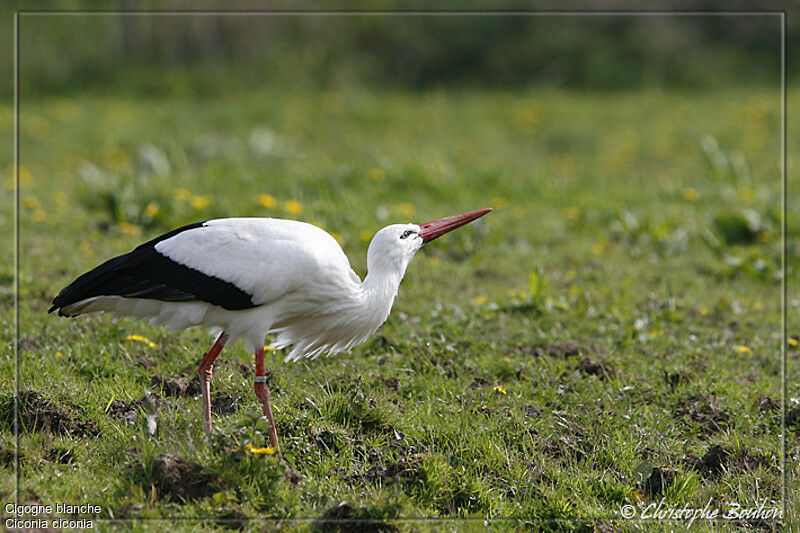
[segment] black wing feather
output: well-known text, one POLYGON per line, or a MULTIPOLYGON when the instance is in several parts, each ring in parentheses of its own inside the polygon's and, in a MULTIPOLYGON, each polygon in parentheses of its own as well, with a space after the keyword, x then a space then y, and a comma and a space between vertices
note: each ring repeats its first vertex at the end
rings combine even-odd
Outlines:
POLYGON ((171 231, 139 246, 131 252, 111 259, 79 277, 59 293, 48 312, 59 310, 59 315, 67 316, 61 308, 95 296, 118 296, 176 302, 204 301, 231 310, 237 310, 255 307, 249 294, 231 283, 209 275, 174 261, 156 251, 155 245, 186 230, 203 227, 204 222, 198 222, 171 231))

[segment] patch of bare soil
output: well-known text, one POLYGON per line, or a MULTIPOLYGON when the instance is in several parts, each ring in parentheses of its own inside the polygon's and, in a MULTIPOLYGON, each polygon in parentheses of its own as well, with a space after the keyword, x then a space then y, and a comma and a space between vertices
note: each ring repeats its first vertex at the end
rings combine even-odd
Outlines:
POLYGON ((116 400, 111 403, 108 410, 108 414, 113 417, 127 422, 132 425, 136 424, 140 418, 140 413, 143 411, 152 413, 164 406, 167 402, 158 393, 148 391, 142 398, 129 402, 125 402, 116 400))
POLYGON ((679 401, 674 408, 674 414, 676 418, 681 418, 690 423, 698 425, 703 429, 704 433, 709 434, 719 431, 729 424, 730 417, 726 411, 722 408, 721 401, 716 396, 710 395, 695 395, 679 401))
POLYGON ((722 473, 726 468, 731 456, 730 451, 719 445, 712 445, 706 452, 702 458, 689 454, 684 458, 684 463, 690 468, 699 472, 703 477, 710 478, 715 477, 722 473))
POLYGON ((312 530, 318 533, 350 532, 355 533, 386 532, 396 532, 400 530, 397 527, 381 519, 373 519, 364 517, 365 511, 363 508, 356 508, 344 501, 337 505, 326 510, 320 518, 315 521, 312 530))
POLYGON ((616 370, 608 364, 600 363, 593 361, 588 357, 584 357, 579 364, 577 368, 581 373, 588 375, 595 375, 602 379, 613 377, 616 373, 616 370))
MULTIPOLYGON (((28 390, 19 392, 18 401, 19 428, 21 432, 46 431, 51 433, 81 437, 93 437, 99 435, 99 431, 92 420, 80 418, 76 413, 74 408, 57 404, 47 399, 35 391, 28 390)), ((14 424, 14 396, 9 396, 0 403, 0 423, 13 432, 14 424)))
POLYGON ((195 376, 191 379, 184 377, 177 378, 167 377, 156 374, 151 377, 151 382, 150 387, 158 391, 162 391, 165 396, 172 397, 196 396, 201 394, 201 389, 199 376, 195 376))
POLYGON ((215 479, 204 472, 202 465, 187 461, 180 457, 169 454, 156 457, 152 469, 152 481, 159 498, 163 498, 173 501, 180 500, 187 501, 209 496, 219 490, 215 479))

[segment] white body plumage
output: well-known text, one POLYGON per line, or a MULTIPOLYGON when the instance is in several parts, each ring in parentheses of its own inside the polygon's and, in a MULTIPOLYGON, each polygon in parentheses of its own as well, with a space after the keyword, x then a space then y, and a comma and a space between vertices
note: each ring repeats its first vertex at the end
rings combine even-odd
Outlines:
POLYGON ((399 224, 386 227, 374 236, 368 252, 368 274, 363 282, 353 270, 346 256, 334 238, 322 229, 308 223, 270 218, 230 218, 213 220, 180 232, 153 245, 155 252, 175 263, 234 286, 249 296, 253 305, 244 309, 227 309, 200 299, 195 301, 171 301, 115 295, 92 296, 63 306, 64 315, 104 311, 140 318, 149 318, 149 322, 177 330, 194 326, 208 326, 215 335, 224 330, 232 340, 242 339, 250 352, 264 343, 267 334, 275 334, 274 348, 294 347, 285 358, 291 360, 341 352, 365 341, 388 317, 400 283, 410 260, 423 243, 419 225, 399 224))

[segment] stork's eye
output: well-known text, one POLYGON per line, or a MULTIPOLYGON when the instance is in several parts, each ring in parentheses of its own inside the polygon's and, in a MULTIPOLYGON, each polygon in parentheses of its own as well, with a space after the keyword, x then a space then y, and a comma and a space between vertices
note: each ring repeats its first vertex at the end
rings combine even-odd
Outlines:
POLYGON ((405 239, 416 232, 412 231, 414 230, 406 230, 400 237, 400 239, 405 239))

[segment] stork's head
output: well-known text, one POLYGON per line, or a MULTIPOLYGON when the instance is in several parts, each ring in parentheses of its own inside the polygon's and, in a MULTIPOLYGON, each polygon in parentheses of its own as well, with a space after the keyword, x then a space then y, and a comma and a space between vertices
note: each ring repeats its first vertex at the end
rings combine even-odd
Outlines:
POLYGON ((402 277, 410 261, 416 252, 425 244, 452 230, 468 223, 490 212, 491 208, 480 210, 444 218, 419 225, 413 224, 394 224, 383 228, 376 233, 369 246, 367 258, 369 272, 397 273, 402 277))

